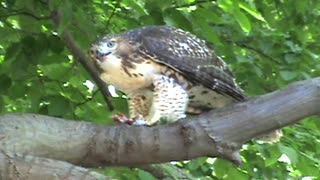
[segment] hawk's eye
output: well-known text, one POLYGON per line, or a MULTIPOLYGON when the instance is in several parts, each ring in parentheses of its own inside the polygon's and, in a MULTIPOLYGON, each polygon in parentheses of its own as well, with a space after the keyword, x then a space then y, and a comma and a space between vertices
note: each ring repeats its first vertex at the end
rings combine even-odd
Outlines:
POLYGON ((110 41, 108 42, 107 43, 107 47, 109 48, 113 48, 115 45, 115 41, 110 41))

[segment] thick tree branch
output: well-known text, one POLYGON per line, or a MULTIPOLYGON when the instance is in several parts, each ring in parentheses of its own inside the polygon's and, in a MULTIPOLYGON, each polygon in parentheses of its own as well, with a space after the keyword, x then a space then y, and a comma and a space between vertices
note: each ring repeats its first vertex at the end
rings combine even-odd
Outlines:
POLYGON ((85 180, 105 180, 110 179, 93 171, 88 170, 84 168, 78 167, 68 163, 60 161, 43 158, 7 152, 0 152, 0 179, 8 179, 15 180, 13 179, 34 180, 44 180, 42 179, 51 180, 61 179, 78 180, 80 179, 85 180))
POLYGON ((238 152, 242 144, 260 135, 295 123, 307 117, 320 114, 320 78, 295 83, 284 90, 278 91, 229 107, 213 111, 190 120, 186 120, 168 125, 151 127, 113 126, 100 126, 84 122, 75 122, 41 115, 23 114, 15 114, 0 116, 0 149, 7 152, 17 152, 30 155, 62 160, 87 167, 97 167, 110 165, 127 166, 166 162, 174 160, 184 160, 207 156, 224 158, 239 164, 241 163, 238 152))

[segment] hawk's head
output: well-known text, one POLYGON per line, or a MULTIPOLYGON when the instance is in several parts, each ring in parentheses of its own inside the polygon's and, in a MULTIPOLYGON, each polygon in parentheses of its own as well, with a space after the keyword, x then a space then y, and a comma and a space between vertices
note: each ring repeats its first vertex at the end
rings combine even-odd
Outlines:
POLYGON ((91 58, 97 66, 97 67, 103 71, 108 71, 108 69, 113 68, 117 68, 121 66, 121 59, 118 54, 119 50, 118 48, 119 46, 120 39, 118 36, 110 35, 104 37, 92 45, 90 49, 90 56, 91 58))
POLYGON ((143 54, 139 52, 140 42, 135 41, 128 36, 125 32, 124 34, 112 35, 106 36, 101 39, 92 45, 90 49, 90 57, 94 62, 100 71, 100 75, 101 79, 107 83, 112 85, 124 92, 129 92, 134 91, 138 89, 145 88, 151 86, 152 82, 153 75, 159 73, 160 66, 156 66, 152 61, 149 56, 143 54))
POLYGON ((107 36, 94 43, 90 49, 90 55, 92 59, 92 60, 97 61, 104 62, 102 61, 106 60, 109 55, 113 55, 117 47, 117 38, 113 36, 107 36))
POLYGON ((104 37, 92 45, 90 49, 90 56, 91 58, 98 67, 99 69, 104 71, 105 72, 109 72, 109 69, 113 68, 114 69, 120 69, 121 65, 126 64, 122 61, 125 59, 131 54, 137 50, 137 47, 138 43, 133 43, 127 36, 122 34, 117 34, 119 35, 109 35, 104 37))

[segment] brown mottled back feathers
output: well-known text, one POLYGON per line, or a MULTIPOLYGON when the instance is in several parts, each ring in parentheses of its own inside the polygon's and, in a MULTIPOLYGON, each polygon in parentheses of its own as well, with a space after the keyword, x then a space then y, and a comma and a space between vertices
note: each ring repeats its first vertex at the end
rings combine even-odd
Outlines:
POLYGON ((130 31, 122 35, 124 35, 131 42, 138 44, 139 51, 153 57, 154 60, 159 63, 170 67, 181 73, 185 78, 196 84, 200 84, 219 93, 229 96, 240 101, 245 98, 242 91, 235 82, 234 75, 230 69, 220 57, 216 56, 213 50, 206 45, 205 41, 201 40, 195 36, 182 30, 167 26, 153 26, 130 31))

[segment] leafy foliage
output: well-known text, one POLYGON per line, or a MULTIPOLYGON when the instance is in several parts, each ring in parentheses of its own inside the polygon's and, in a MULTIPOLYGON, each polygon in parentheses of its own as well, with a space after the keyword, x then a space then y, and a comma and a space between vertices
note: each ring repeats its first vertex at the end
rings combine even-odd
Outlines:
MULTIPOLYGON (((49 4, 45 1, 31 0, 20 1, 16 0, 6 0, 0 2, 0 113, 21 112, 38 113, 66 118, 92 121, 99 124, 112 124, 111 115, 118 112, 127 112, 126 105, 126 99, 121 95, 113 97, 112 101, 116 108, 117 112, 110 112, 88 73, 77 61, 65 46, 60 36, 67 28, 72 32, 79 46, 85 51, 97 38, 109 33, 114 33, 149 25, 161 25, 165 24, 179 27, 191 32, 213 44, 217 53, 223 57, 233 68, 237 75, 237 80, 249 95, 259 95, 285 87, 292 82, 310 78, 320 76, 319 54, 320 48, 317 42, 319 34, 319 12, 320 4, 317 0, 301 1, 289 0, 285 1, 224 0, 125 0, 121 1, 109 0, 105 1, 99 0, 72 0, 68 1, 58 0, 51 0, 49 4), (63 13, 62 25, 57 29, 52 20, 52 12, 56 9, 60 9, 63 13)), ((176 163, 175 165, 196 178, 207 179, 296 179, 304 177, 320 177, 320 127, 319 118, 310 118, 301 123, 285 129, 285 137, 277 144, 258 144, 253 142, 244 146, 242 153, 245 165, 241 167, 235 167, 228 162, 218 159, 202 159, 176 163)), ((142 170, 124 168, 103 170, 107 175, 123 179, 153 179, 152 174, 142 170)), ((168 167, 166 172, 174 178, 177 172, 168 167)))

